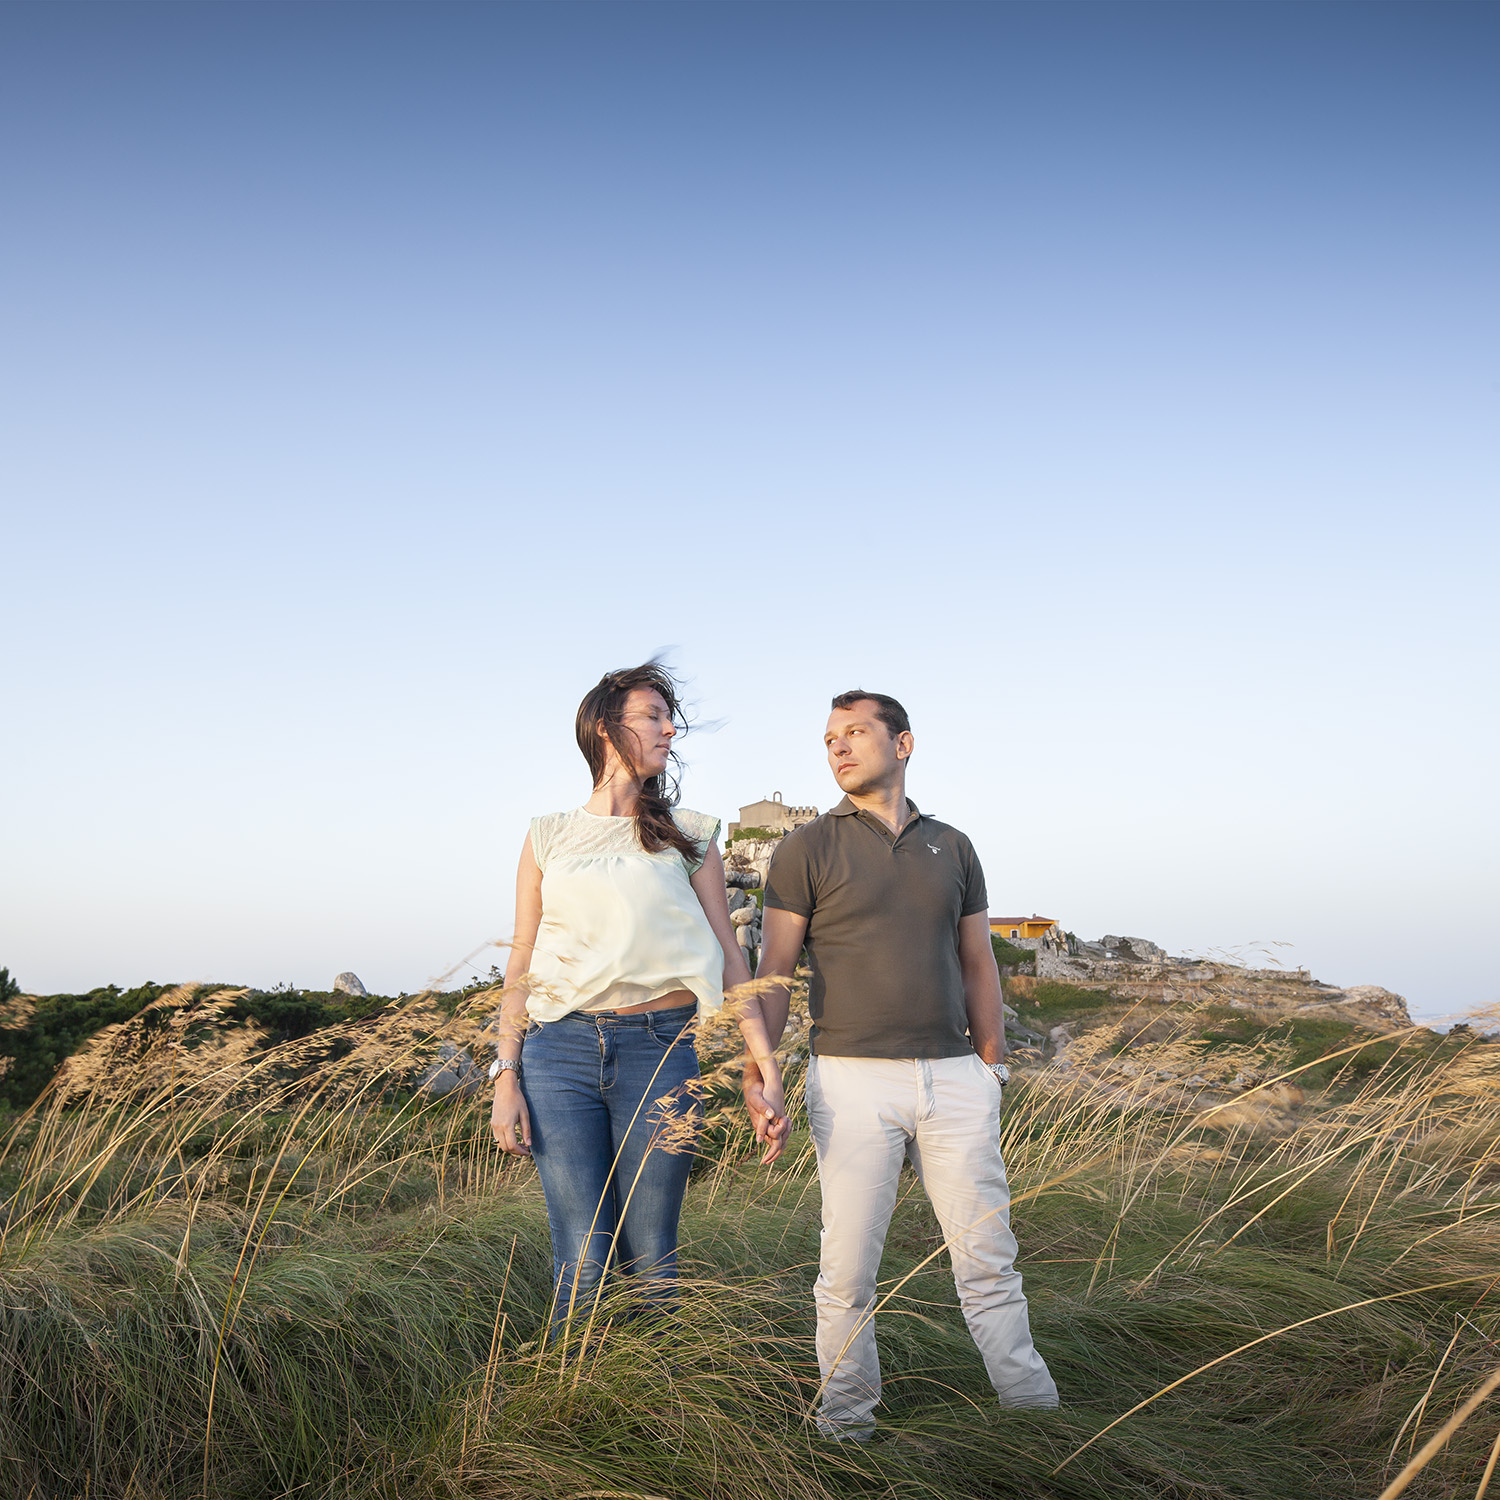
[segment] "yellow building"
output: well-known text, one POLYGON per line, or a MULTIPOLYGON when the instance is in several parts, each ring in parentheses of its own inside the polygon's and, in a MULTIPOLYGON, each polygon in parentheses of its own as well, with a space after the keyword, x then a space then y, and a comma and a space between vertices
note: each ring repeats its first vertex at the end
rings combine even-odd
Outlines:
POLYGON ((1009 941, 1041 939, 1058 926, 1056 920, 1035 915, 1028 917, 991 917, 989 923, 991 932, 1009 941))

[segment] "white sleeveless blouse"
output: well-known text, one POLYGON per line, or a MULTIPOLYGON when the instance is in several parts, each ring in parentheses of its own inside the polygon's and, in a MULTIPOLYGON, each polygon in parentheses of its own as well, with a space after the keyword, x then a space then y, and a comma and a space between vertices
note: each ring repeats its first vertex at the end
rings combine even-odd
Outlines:
MULTIPOLYGON (((542 914, 528 977, 528 1015, 539 1021, 553 1021, 575 1011, 624 1009, 684 989, 697 998, 700 1015, 721 1008, 724 954, 688 878, 701 867, 702 857, 690 867, 675 849, 649 854, 640 847, 633 818, 596 815, 582 808, 533 819, 530 830, 532 851, 541 873, 542 914)), ((705 852, 718 836, 718 818, 674 808, 673 819, 705 852)))

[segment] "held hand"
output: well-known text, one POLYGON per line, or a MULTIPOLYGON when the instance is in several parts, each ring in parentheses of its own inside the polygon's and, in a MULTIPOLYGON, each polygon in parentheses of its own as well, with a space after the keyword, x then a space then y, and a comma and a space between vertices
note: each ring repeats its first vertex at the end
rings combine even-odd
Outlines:
POLYGON ((791 1132, 791 1121, 788 1115, 782 1114, 768 1122, 764 1140, 766 1149, 759 1161, 761 1165, 769 1165, 777 1160, 782 1154, 789 1140, 791 1132))
POLYGON ((761 1093, 765 1107, 770 1113, 773 1121, 786 1121, 784 1089, 779 1077, 763 1083, 761 1093))
POLYGON ((497 1077, 491 1120, 492 1129, 496 1142, 506 1153, 523 1157, 531 1156, 531 1136, 528 1112, 522 1092, 513 1072, 505 1071, 497 1077))
POLYGON ((747 1076, 744 1091, 747 1109, 758 1143, 766 1148, 760 1160, 764 1166, 773 1162, 781 1155, 790 1132, 790 1121, 785 1112, 783 1092, 779 1079, 768 1085, 757 1078, 747 1076))

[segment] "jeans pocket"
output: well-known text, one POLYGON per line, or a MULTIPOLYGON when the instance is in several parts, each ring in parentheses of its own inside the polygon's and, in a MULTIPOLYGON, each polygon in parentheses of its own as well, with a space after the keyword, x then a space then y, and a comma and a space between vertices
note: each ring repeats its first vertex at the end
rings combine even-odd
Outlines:
POLYGON ((665 1052, 678 1043, 691 1040, 691 1030, 695 1017, 689 1017, 673 1021, 659 1021, 653 1017, 648 1020, 648 1032, 653 1042, 665 1052))

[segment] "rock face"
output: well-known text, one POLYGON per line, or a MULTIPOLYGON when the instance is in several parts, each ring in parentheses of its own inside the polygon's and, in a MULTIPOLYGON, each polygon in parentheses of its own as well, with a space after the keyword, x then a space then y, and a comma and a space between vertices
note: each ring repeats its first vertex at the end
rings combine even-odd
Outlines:
POLYGON ((734 929, 737 943, 743 951, 752 976, 757 966, 762 939, 762 919, 757 900, 750 893, 760 882, 761 877, 750 871, 728 871, 726 875, 726 895, 731 924, 734 929))
POLYGON ((337 975, 332 986, 334 992, 342 993, 357 997, 366 997, 368 992, 356 974, 351 971, 344 971, 337 975))
POLYGON ((466 1051, 449 1042, 440 1044, 438 1059, 432 1063, 417 1081, 417 1089, 439 1098, 456 1092, 463 1098, 479 1093, 485 1085, 485 1073, 466 1051))
POLYGON ((745 876, 753 875, 753 886, 764 886, 771 859, 779 843, 779 839, 737 839, 726 847, 725 857, 726 875, 732 877, 736 875, 745 876))
POLYGON ((759 907, 752 897, 747 897, 744 903, 730 913, 730 920, 734 929, 737 943, 744 952, 747 964, 753 976, 758 964, 763 935, 762 920, 759 907))
POLYGON ((1106 935, 1099 940, 1099 945, 1115 957, 1145 963, 1160 963, 1168 959, 1165 950, 1151 941, 1138 937, 1106 935))

